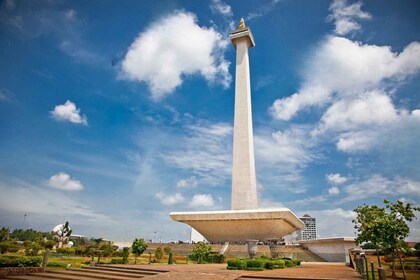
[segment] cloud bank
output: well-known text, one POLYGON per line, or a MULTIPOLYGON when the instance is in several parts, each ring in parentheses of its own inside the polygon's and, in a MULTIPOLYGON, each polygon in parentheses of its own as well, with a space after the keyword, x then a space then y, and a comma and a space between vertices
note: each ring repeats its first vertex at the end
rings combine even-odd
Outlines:
POLYGON ((194 14, 186 12, 178 12, 152 23, 146 30, 139 34, 129 48, 121 64, 121 76, 126 79, 146 83, 150 91, 152 101, 158 101, 174 92, 183 82, 187 76, 199 74, 204 77, 206 81, 212 84, 220 84, 225 88, 229 87, 232 79, 228 69, 230 63, 225 60, 223 55, 228 43, 226 39, 213 28, 200 27, 194 14))

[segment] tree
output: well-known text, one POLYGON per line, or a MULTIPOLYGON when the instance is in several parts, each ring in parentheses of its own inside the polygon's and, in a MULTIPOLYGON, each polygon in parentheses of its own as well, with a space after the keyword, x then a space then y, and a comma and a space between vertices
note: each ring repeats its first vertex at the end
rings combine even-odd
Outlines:
POLYGON ((167 246, 166 245, 163 249, 164 253, 168 255, 171 253, 172 249, 171 247, 167 246))
POLYGON ((156 259, 159 261, 163 258, 163 254, 164 254, 162 249, 163 248, 159 246, 159 247, 156 248, 155 253, 155 255, 154 253, 156 259))
MULTIPOLYGON (((405 271, 399 252, 402 242, 409 234, 409 228, 406 222, 411 222, 415 217, 414 211, 420 211, 420 207, 413 207, 413 204, 409 203, 406 204, 400 201, 393 203, 387 200, 384 200, 385 208, 374 205, 370 206, 366 204, 355 209, 357 216, 353 221, 357 234, 356 242, 360 244, 364 242, 372 242, 378 251, 379 248, 390 249, 393 256, 398 256, 403 269, 404 279, 406 278, 405 271)), ((392 272, 392 276, 395 277, 395 263, 393 257, 392 272)), ((381 266, 379 256, 378 254, 378 259, 379 267, 381 266)))
POLYGON ((195 259, 199 262, 197 263, 200 263, 205 260, 208 255, 210 254, 212 249, 210 245, 203 242, 198 242, 193 249, 193 250, 190 256, 194 261, 195 259))
POLYGON ((374 246, 376 250, 378 262, 379 267, 381 267, 381 263, 379 255, 379 249, 382 243, 383 228, 382 227, 383 225, 377 222, 384 217, 385 213, 385 209, 374 205, 370 206, 365 204, 362 206, 360 206, 353 211, 357 214, 356 218, 352 221, 355 225, 354 227, 356 230, 356 243, 359 245, 368 242, 374 246))
POLYGON ((129 247, 123 247, 122 258, 123 264, 127 264, 128 263, 129 251, 129 247))
POLYGON ((10 232, 9 228, 3 227, 0 230, 0 242, 5 241, 9 238, 10 232))
POLYGON ((132 248, 132 253, 135 254, 135 265, 136 263, 137 257, 143 253, 147 248, 148 246, 146 242, 142 239, 137 239, 137 238, 133 241, 132 248))

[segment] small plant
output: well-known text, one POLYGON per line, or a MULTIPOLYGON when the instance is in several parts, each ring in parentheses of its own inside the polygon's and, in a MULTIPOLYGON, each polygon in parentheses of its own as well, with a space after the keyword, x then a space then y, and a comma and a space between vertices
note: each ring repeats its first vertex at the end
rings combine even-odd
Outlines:
POLYGON ((140 255, 146 250, 148 246, 144 240, 142 239, 136 239, 133 241, 132 248, 132 253, 135 254, 135 263, 136 265, 137 257, 140 255))
POLYGON ((168 264, 173 264, 174 262, 173 257, 173 253, 171 252, 169 252, 168 260, 168 264))
POLYGON ((155 258, 158 262, 159 261, 163 258, 163 252, 162 247, 157 247, 155 251, 155 258))
POLYGON ((191 260, 194 260, 198 262, 199 263, 205 263, 208 256, 210 255, 211 251, 211 247, 210 245, 203 242, 198 242, 193 249, 193 250, 190 256, 189 256, 191 260))
POLYGON ((122 262, 123 264, 127 264, 128 263, 129 251, 129 247, 123 247, 122 254, 122 262))
POLYGON ((164 253, 168 255, 170 254, 172 250, 171 247, 167 246, 166 245, 163 249, 164 253))

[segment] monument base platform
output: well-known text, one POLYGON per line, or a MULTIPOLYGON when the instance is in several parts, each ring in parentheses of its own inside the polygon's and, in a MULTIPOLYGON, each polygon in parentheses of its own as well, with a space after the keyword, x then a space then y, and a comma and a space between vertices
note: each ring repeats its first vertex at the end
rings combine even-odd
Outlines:
POLYGON ((188 224, 200 233, 210 242, 245 242, 249 239, 255 239, 261 241, 265 241, 268 239, 280 239, 287 235, 304 228, 304 223, 290 210, 286 208, 275 208, 271 209, 230 210, 220 211, 183 212, 173 212, 169 214, 172 220, 188 224))

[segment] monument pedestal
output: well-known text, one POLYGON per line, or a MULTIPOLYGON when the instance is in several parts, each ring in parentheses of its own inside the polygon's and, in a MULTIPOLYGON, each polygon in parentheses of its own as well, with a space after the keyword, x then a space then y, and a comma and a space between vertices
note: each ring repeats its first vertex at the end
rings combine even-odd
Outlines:
POLYGON ((303 228, 303 222, 290 210, 286 208, 275 208, 271 209, 232 210, 220 211, 184 212, 173 212, 169 214, 172 220, 185 223, 197 230, 201 234, 210 242, 247 242, 247 240, 252 239, 263 241, 274 238, 280 240, 286 235, 290 234, 299 229, 303 228))

